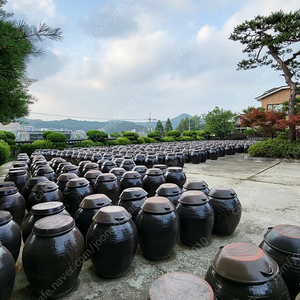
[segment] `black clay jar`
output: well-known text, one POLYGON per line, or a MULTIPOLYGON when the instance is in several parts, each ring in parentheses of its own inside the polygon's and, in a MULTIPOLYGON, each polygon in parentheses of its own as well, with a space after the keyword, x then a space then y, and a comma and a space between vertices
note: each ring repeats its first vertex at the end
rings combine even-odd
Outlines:
POLYGON ((168 258, 172 254, 179 235, 179 218, 172 203, 166 197, 151 197, 146 200, 136 218, 136 225, 138 230, 139 244, 143 253, 146 258, 154 260, 160 260, 168 258))
POLYGON ((3 181, 5 182, 0 182, 0 188, 9 187, 16 187, 15 183, 12 181, 3 181))
POLYGON ((206 182, 204 181, 197 180, 195 179, 190 179, 192 180, 187 180, 183 186, 182 193, 183 193, 190 190, 198 190, 204 192, 207 196, 209 192, 210 191, 206 182))
POLYGON ((99 170, 90 170, 85 173, 84 178, 88 180, 91 186, 93 187, 96 181, 97 177, 101 174, 103 173, 99 170))
POLYGON ((167 153, 165 159, 165 165, 168 167, 177 166, 177 160, 175 156, 175 153, 167 153))
POLYGON ((102 164, 101 169, 100 169, 102 173, 109 173, 112 169, 117 167, 117 164, 113 161, 109 160, 107 161, 106 161, 102 164))
POLYGON ((38 183, 41 182, 49 181, 46 177, 42 176, 35 176, 37 177, 32 177, 27 180, 23 189, 22 194, 26 202, 27 202, 30 195, 34 186, 38 183))
POLYGON ((207 151, 204 149, 200 149, 199 151, 200 159, 200 163, 202 163, 206 162, 206 161, 208 157, 209 151, 207 151))
POLYGON ((232 234, 235 230, 239 223, 241 217, 242 211, 242 207, 240 202, 235 192, 231 188, 221 187, 212 188, 208 194, 210 202, 214 210, 215 216, 213 231, 213 235, 214 234, 222 236, 227 236, 232 234))
POLYGON ((155 168, 157 168, 161 170, 163 174, 164 176, 167 171, 167 166, 164 164, 156 164, 152 167, 155 168))
POLYGON ((44 166, 42 166, 38 168, 34 171, 33 176, 42 176, 46 177, 49 181, 54 181, 56 180, 56 176, 54 170, 48 165, 44 166))
POLYGON ((31 209, 29 214, 28 217, 24 223, 22 231, 22 236, 24 244, 25 243, 27 239, 32 232, 32 229, 36 221, 37 221, 42 218, 49 216, 56 215, 65 215, 70 216, 70 215, 65 209, 65 207, 63 203, 58 201, 53 201, 49 202, 46 202, 34 205, 31 209))
POLYGON ((21 244, 21 232, 20 228, 17 224, 13 219, 10 213, 11 212, 0 210, 0 240, 5 247, 10 251, 15 261, 16 262, 18 258, 20 250, 21 244))
POLYGON ((178 201, 181 196, 181 189, 176 184, 172 183, 163 183, 165 184, 161 184, 156 191, 156 195, 154 196, 159 196, 168 198, 173 204, 176 208, 176 206, 178 203, 178 201))
POLYGON ((137 154, 134 159, 135 164, 138 165, 145 165, 145 162, 146 158, 144 154, 137 154))
POLYGON ((81 175, 84 176, 86 172, 90 171, 91 170, 99 170, 99 167, 97 163, 94 163, 90 162, 86 164, 85 164, 81 172, 81 175))
POLYGON ((122 175, 127 171, 123 168, 117 167, 115 167, 108 172, 114 174, 117 178, 117 179, 119 183, 122 177, 122 175))
POLYGON ((182 190, 184 184, 186 181, 186 176, 181 167, 168 167, 166 174, 164 175, 165 177, 166 183, 173 183, 177 184, 182 190))
POLYGON ((190 159, 193 165, 194 164, 199 164, 201 159, 200 151, 195 149, 191 151, 190 155, 190 159))
POLYGON ((79 207, 79 205, 84 198, 89 195, 93 194, 93 189, 89 183, 90 182, 86 179, 81 177, 80 178, 76 178, 69 180, 63 192, 64 202, 65 200, 66 209, 70 214, 73 218, 74 217, 79 207))
POLYGON ((217 160, 218 158, 218 152, 216 148, 212 148, 209 150, 210 160, 217 160))
POLYGON ((83 173, 83 169, 86 164, 91 163, 91 161, 89 160, 83 160, 78 163, 78 167, 79 177, 84 174, 81 173, 83 173))
POLYGON ((118 205, 124 207, 132 216, 132 220, 135 222, 136 217, 140 210, 142 205, 143 205, 147 198, 147 192, 143 189, 139 187, 133 187, 131 188, 124 189, 122 193, 121 193, 118 205))
POLYGON ((15 262, 12 255, 7 249, 6 247, 2 245, 1 240, 0 242, 0 299, 3 300, 7 300, 11 299, 11 297, 13 290, 15 282, 15 262))
POLYGON ((216 300, 214 293, 212 289, 208 283, 202 278, 196 275, 182 272, 171 272, 165 274, 161 276, 152 283, 149 292, 149 300, 171 300, 176 299, 199 300, 216 300))
POLYGON ((261 248, 268 254, 277 262, 282 273, 282 276, 289 290, 292 299, 294 299, 300 291, 300 227, 292 225, 277 225, 277 226, 269 228, 267 232, 264 236, 264 239, 260 245, 261 248))
POLYGON ((22 192, 23 189, 25 184, 29 178, 29 175, 28 175, 26 170, 25 169, 21 169, 19 170, 9 170, 8 173, 5 178, 4 181, 13 181, 15 184, 18 190, 18 191, 22 192))
POLYGON ((207 245, 211 235, 214 224, 214 211, 212 207, 209 202, 208 197, 203 192, 199 191, 188 191, 183 193, 176 208, 180 221, 180 237, 183 244, 190 246, 200 246, 207 245))
POLYGON ((8 187, 0 188, 0 210, 2 210, 9 211, 13 218, 16 223, 17 223, 20 227, 23 220, 25 213, 26 203, 24 198, 18 191, 17 187, 8 187))
POLYGON ((147 155, 146 160, 145 158, 145 163, 144 163, 147 168, 153 168, 154 165, 159 163, 158 162, 156 155, 149 155, 151 154, 147 155))
POLYGON ((109 199, 106 195, 102 194, 93 194, 85 197, 80 204, 78 209, 74 217, 77 228, 79 229, 85 239, 86 239, 86 235, 89 228, 93 221, 92 219, 95 214, 99 211, 99 209, 103 207, 112 205, 111 199, 109 199))
POLYGON ((39 295, 43 295, 44 291, 51 290, 51 295, 47 298, 56 298, 61 297, 69 292, 75 286, 84 260, 82 256, 85 249, 85 245, 83 237, 79 230, 75 226, 75 222, 71 216, 55 215, 40 219, 35 223, 31 234, 24 245, 22 261, 24 270, 31 287, 39 295))
POLYGON ((72 164, 68 165, 66 165, 62 167, 61 172, 61 174, 68 173, 72 173, 78 176, 79 174, 79 172, 77 166, 76 166, 72 164))
POLYGON ((58 189, 58 185, 51 181, 47 181, 49 182, 40 182, 35 185, 28 199, 27 206, 27 211, 30 212, 31 208, 35 205, 41 203, 55 201, 64 202, 63 196, 62 192, 58 189))
POLYGON ((92 252, 91 259, 94 266, 98 274, 103 277, 112 278, 117 278, 127 273, 131 266, 136 250, 138 243, 137 230, 135 224, 131 219, 131 215, 121 206, 108 206, 100 209, 98 213, 93 218, 93 222, 88 231, 87 236, 87 248, 92 252))
POLYGON ((134 187, 142 187, 142 182, 141 175, 136 171, 126 171, 122 176, 121 180, 120 181, 120 192, 121 192, 127 188, 134 187))
POLYGON ((93 188, 95 193, 99 193, 104 194, 109 197, 112 201, 112 205, 117 205, 119 196, 120 194, 120 186, 118 181, 115 175, 111 173, 103 173, 98 176, 93 188))
POLYGON ((229 300, 233 299, 246 300, 253 299, 262 300, 291 300, 290 296, 284 280, 282 279, 278 265, 273 259, 256 245, 245 243, 234 243, 221 248, 215 256, 206 274, 205 279, 212 287, 218 300, 229 300))
POLYGON ((57 179, 56 185, 57 184, 58 186, 60 191, 63 192, 69 180, 76 178, 78 178, 78 176, 76 174, 72 173, 63 173, 62 174, 61 173, 57 179))
POLYGON ((156 157, 158 162, 156 163, 159 164, 163 164, 164 166, 165 162, 165 159, 166 155, 162 152, 158 152, 160 153, 157 153, 156 157))
POLYGON ((134 159, 124 159, 121 164, 120 167, 124 168, 127 171, 131 171, 132 169, 135 165, 134 161, 132 160, 134 159))
POLYGON ((149 197, 151 197, 155 195, 157 189, 161 184, 165 183, 165 178, 161 170, 157 168, 151 168, 146 171, 146 174, 142 180, 142 185, 143 189, 147 192, 149 197))
POLYGON ((144 175, 145 176, 147 169, 147 167, 143 165, 137 165, 133 167, 132 171, 136 171, 140 174, 142 179, 143 179, 144 175))

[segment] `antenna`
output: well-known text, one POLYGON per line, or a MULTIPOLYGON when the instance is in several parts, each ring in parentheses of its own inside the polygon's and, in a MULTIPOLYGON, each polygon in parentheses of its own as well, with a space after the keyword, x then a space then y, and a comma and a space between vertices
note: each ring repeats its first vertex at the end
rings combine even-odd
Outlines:
POLYGON ((157 121, 157 119, 151 118, 151 113, 149 113, 149 118, 147 119, 148 121, 148 132, 152 132, 152 121, 157 121))

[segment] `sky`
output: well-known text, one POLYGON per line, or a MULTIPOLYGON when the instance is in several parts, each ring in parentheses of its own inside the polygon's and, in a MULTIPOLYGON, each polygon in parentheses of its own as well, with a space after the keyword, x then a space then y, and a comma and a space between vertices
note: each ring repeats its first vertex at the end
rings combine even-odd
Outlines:
POLYGON ((279 72, 268 67, 264 67, 246 71, 236 71, 237 63, 247 56, 242 53, 243 45, 228 39, 235 26, 259 14, 266 15, 281 9, 286 12, 299 9, 299 0, 135 0, 9 0, 4 9, 8 12, 13 12, 16 20, 24 20, 30 25, 38 25, 43 22, 52 27, 62 28, 64 38, 62 42, 46 41, 39 44, 45 51, 44 59, 32 59, 27 69, 28 77, 38 80, 29 87, 29 92, 39 100, 30 107, 29 119, 58 120, 69 118, 102 121, 114 119, 120 119, 144 121, 149 118, 164 120, 186 113, 193 115, 201 115, 218 107, 238 113, 249 106, 261 106, 254 98, 271 88, 286 84, 279 72))

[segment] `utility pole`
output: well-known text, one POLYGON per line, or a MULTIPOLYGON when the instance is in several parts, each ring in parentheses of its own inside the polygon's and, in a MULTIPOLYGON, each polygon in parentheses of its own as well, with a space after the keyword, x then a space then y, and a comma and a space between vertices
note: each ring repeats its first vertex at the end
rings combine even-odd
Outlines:
POLYGON ((149 118, 147 119, 148 121, 148 132, 152 132, 152 121, 156 121, 158 119, 151 118, 151 113, 149 113, 149 118))

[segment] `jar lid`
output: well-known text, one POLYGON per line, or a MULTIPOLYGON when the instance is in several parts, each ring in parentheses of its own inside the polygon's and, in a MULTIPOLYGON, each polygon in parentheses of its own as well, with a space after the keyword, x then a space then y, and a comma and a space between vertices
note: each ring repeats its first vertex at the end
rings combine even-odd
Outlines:
POLYGON ((0 211, 0 226, 1 226, 7 223, 13 219, 13 218, 9 211, 1 210, 0 211))
POLYGON ((122 175, 127 171, 123 168, 119 167, 114 167, 116 168, 113 168, 108 172, 116 175, 122 175))
POLYGON ((172 173, 179 173, 183 171, 182 167, 168 167, 167 170, 167 172, 172 173))
POLYGON ((272 248, 277 250, 278 251, 290 254, 299 254, 300 244, 300 226, 293 225, 289 225, 283 224, 285 225, 278 225, 272 228, 269 228, 268 232, 264 235, 264 241, 272 248))
POLYGON ((236 194, 233 189, 226 187, 214 187, 216 188, 212 188, 208 194, 208 196, 212 197, 213 198, 227 199, 231 199, 236 197, 236 194))
POLYGON ((71 164, 63 166, 62 171, 62 172, 69 171, 74 171, 78 169, 75 165, 71 164))
POLYGON ((58 189, 58 185, 51 181, 43 181, 45 182, 40 182, 35 185, 32 190, 32 191, 37 193, 40 192, 50 192, 54 191, 58 189))
POLYGON ((141 175, 136 171, 127 171, 122 175, 122 179, 136 179, 141 178, 141 175))
POLYGON ((188 205, 201 205, 205 204, 209 202, 208 198, 205 193, 202 192, 198 190, 188 190, 182 194, 178 201, 180 203, 188 205))
POLYGON ((103 162, 102 166, 115 166, 116 165, 114 161, 107 160, 103 162))
POLYGON ((135 164, 133 160, 131 159, 126 158, 128 159, 123 159, 122 164, 125 165, 131 165, 135 164))
POLYGON ((164 214, 169 213, 175 210, 175 208, 171 201, 167 198, 165 197, 155 196, 147 199, 141 207, 142 210, 149 213, 158 214, 164 214))
POLYGON ((167 166, 164 164, 155 164, 154 163, 153 168, 157 168, 163 170, 167 169, 167 166))
POLYGON ((25 186, 34 187, 37 183, 41 182, 45 182, 49 181, 48 178, 47 178, 43 176, 34 176, 36 177, 32 177, 30 178, 26 181, 25 186))
POLYGON ((55 171, 49 166, 42 166, 37 169, 36 170, 36 174, 39 174, 37 175, 42 174, 52 173, 55 171))
POLYGON ((30 212, 32 215, 50 215, 58 213, 64 210, 65 208, 64 204, 62 202, 56 201, 51 201, 49 202, 45 202, 34 205, 31 209, 30 212))
POLYGON ((95 179, 101 174, 103 173, 99 170, 90 170, 86 172, 84 176, 84 178, 89 179, 95 179))
POLYGON ((146 171, 146 175, 152 176, 156 176, 163 175, 163 173, 161 169, 157 168, 150 168, 146 171))
POLYGON ((113 181, 117 180, 117 177, 112 173, 103 173, 99 175, 96 180, 98 181, 96 182, 106 182, 113 181))
POLYGON ((90 163, 86 163, 83 168, 84 170, 91 169, 98 169, 99 167, 97 163, 89 162, 90 163))
MULTIPOLYGON (((85 160, 81 161, 78 165, 79 166, 86 165, 84 164, 91 163, 91 161, 89 160, 85 160)), ((83 153, 78 153, 81 154, 83 153)), ((85 154, 84 152, 83 154, 85 154)))
POLYGON ((188 190, 203 190, 207 188, 208 188, 208 186, 206 182, 204 181, 195 180, 191 179, 193 180, 188 180, 184 183, 183 188, 187 189, 188 190))
POLYGON ((112 204, 112 200, 104 194, 100 194, 92 194, 85 197, 81 202, 79 206, 80 208, 87 209, 99 209, 105 206, 108 206, 112 204))
POLYGON ((93 216, 93 221, 100 224, 113 224, 117 225, 118 224, 122 224, 126 222, 132 218, 131 214, 123 207, 121 206, 106 206, 102 208, 93 216))
POLYGON ((133 167, 132 171, 136 171, 140 173, 142 172, 142 173, 146 172, 148 168, 146 166, 142 165, 137 165, 133 167))
POLYGON ((169 196, 175 196, 181 194, 181 190, 178 186, 177 184, 171 183, 166 183, 162 184, 157 188, 156 193, 157 194, 160 196, 168 197, 169 196))
POLYGON ((19 176, 24 175, 26 174, 26 170, 24 169, 12 169, 8 171, 8 175, 15 176, 19 176))
POLYGON ((74 219, 70 216, 64 215, 54 215, 52 216, 48 216, 39 220, 35 223, 33 227, 32 232, 38 236, 48 237, 52 237, 63 234, 68 232, 75 227, 75 223, 74 219))
POLYGON ((5 196, 14 194, 18 192, 18 191, 17 187, 13 186, 10 186, 6 187, 0 188, 0 196, 5 196))
POLYGON ((62 173, 62 175, 61 173, 57 179, 57 182, 67 182, 72 179, 77 178, 79 177, 74 173, 62 173))
POLYGON ((130 187, 132 188, 127 188, 123 190, 120 196, 120 199, 123 200, 135 200, 143 198, 147 196, 148 194, 143 188, 139 187, 130 187))
POLYGON ((9 187, 15 187, 15 183, 12 181, 3 181, 5 182, 0 182, 0 188, 9 187))
POLYGON ((86 178, 80 177, 78 178, 73 178, 68 181, 66 185, 66 187, 71 187, 71 188, 87 186, 89 183, 89 182, 86 178))
POLYGON ((264 283, 268 281, 279 272, 278 264, 260 248, 253 244, 247 243, 233 243, 225 246, 216 254, 212 262, 212 267, 215 269, 216 273, 225 278, 237 282, 252 284, 264 283))

